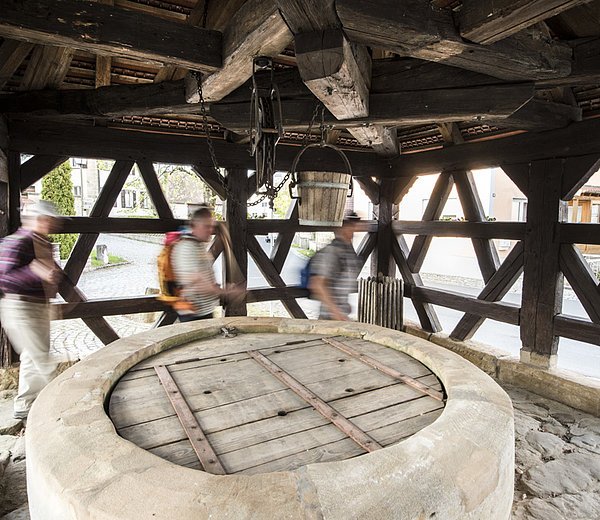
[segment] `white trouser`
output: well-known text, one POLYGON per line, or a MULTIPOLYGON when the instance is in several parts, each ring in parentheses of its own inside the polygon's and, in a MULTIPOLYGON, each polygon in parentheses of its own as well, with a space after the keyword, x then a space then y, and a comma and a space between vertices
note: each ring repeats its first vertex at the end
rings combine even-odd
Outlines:
POLYGON ((26 416, 38 394, 56 375, 57 363, 51 360, 49 355, 50 335, 49 305, 41 303, 34 303, 4 298, 0 302, 0 320, 14 349, 20 356, 20 365, 18 393, 14 401, 14 415, 26 416))

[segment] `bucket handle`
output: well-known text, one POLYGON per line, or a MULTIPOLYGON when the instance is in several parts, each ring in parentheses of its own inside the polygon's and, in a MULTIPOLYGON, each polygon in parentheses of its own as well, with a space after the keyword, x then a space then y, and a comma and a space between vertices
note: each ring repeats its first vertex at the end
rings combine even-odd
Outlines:
POLYGON ((290 197, 293 199, 299 199, 301 204, 300 197, 293 194, 293 188, 298 185, 298 181, 296 177, 296 170, 301 156, 310 148, 328 148, 334 150, 342 159, 350 176, 349 187, 349 193, 347 197, 352 197, 353 192, 352 169, 349 161, 347 157, 337 146, 323 142, 310 144, 302 148, 294 158, 290 171, 291 180, 289 187, 290 197))

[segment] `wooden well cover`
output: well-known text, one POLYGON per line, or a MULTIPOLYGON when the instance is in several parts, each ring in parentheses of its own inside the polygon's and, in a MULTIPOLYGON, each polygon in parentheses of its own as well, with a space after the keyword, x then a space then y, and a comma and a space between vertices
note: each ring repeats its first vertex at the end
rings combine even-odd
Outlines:
POLYGON ((252 474, 294 469, 310 463, 347 459, 399 442, 433 422, 441 414, 444 404, 439 380, 420 362, 393 349, 362 340, 343 337, 297 334, 249 333, 231 337, 214 337, 166 351, 135 366, 118 382, 110 398, 109 413, 120 435, 141 447, 173 463, 218 474, 252 474))

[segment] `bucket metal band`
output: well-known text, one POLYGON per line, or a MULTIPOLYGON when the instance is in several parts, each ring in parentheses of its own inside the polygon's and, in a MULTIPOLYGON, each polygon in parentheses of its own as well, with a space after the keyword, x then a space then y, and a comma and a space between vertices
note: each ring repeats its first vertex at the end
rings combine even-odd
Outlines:
POLYGON ((341 227, 343 221, 332 221, 312 220, 308 220, 299 218, 299 225, 312 226, 337 227, 341 227))
POLYGON ((320 188, 341 189, 348 189, 348 183, 338 183, 322 181, 302 181, 298 183, 298 188, 320 188))

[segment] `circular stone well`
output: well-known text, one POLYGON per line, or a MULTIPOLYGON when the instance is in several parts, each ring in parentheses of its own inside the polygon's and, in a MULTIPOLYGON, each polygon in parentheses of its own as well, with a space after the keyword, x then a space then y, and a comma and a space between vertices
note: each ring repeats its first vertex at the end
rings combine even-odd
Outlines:
POLYGON ((56 379, 42 392, 30 414, 27 435, 27 474, 31 519, 114 519, 283 518, 464 519, 507 520, 512 503, 514 444, 512 407, 509 398, 491 378, 452 352, 407 334, 364 324, 264 318, 230 318, 169 326, 120 340, 83 360, 56 379), (222 327, 235 328, 236 334, 222 334, 222 327))

